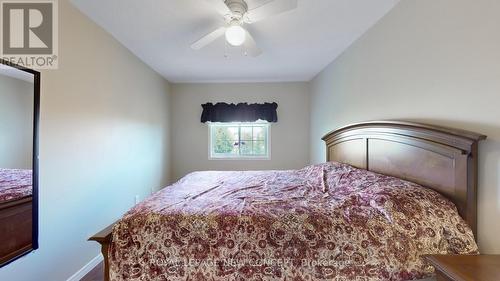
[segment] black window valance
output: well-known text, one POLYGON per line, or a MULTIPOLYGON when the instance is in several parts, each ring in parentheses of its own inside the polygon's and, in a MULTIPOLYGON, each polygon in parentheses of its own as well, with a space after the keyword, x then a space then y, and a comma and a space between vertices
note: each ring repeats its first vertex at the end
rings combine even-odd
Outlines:
POLYGON ((202 105, 203 111, 201 117, 201 123, 212 122, 254 122, 258 120, 264 120, 270 122, 278 122, 277 112, 278 104, 274 102, 272 103, 256 104, 240 103, 236 104, 218 103, 214 104, 208 103, 202 105))

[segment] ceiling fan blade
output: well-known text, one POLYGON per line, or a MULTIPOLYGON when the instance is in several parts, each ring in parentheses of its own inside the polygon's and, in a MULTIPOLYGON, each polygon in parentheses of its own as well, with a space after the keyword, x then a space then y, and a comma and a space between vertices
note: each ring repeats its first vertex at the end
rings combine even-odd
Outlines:
POLYGON ((225 27, 221 27, 206 35, 191 45, 191 49, 198 50, 208 45, 220 37, 224 35, 226 29, 225 27))
POLYGON ((222 15, 222 16, 231 15, 232 13, 228 6, 226 5, 224 0, 206 0, 210 5, 216 9, 218 13, 222 15))
POLYGON ((247 31, 246 32, 246 39, 244 44, 244 48, 245 54, 246 55, 253 57, 256 57, 262 54, 262 50, 258 47, 254 39, 251 34, 247 31))
POLYGON ((248 11, 246 15, 246 20, 248 23, 252 23, 260 21, 272 16, 288 11, 292 10, 297 8, 298 4, 298 0, 275 0, 270 2, 252 10, 248 11))

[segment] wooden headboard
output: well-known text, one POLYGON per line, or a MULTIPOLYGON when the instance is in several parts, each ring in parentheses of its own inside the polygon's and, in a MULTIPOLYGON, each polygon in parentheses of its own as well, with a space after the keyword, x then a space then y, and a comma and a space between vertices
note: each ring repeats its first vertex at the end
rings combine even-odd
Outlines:
POLYGON ((478 142, 487 136, 465 131, 415 123, 394 121, 374 121, 355 124, 344 127, 327 134, 323 138, 327 147, 327 160, 346 163, 359 168, 408 180, 436 190, 455 203, 460 214, 471 227, 476 237, 477 225, 477 190, 478 142))

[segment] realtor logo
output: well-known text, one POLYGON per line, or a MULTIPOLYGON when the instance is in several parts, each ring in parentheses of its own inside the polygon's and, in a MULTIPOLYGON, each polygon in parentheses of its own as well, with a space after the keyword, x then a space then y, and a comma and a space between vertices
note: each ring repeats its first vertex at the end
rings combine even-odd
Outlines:
POLYGON ((52 69, 57 68, 57 2, 54 0, 50 1, 0 1, 1 7, 1 58, 9 62, 30 68, 41 69, 52 69))

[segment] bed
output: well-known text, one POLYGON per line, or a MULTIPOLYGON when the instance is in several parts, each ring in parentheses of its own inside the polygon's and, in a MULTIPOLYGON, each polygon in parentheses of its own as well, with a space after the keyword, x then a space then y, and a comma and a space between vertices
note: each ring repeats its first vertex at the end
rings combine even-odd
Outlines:
POLYGON ((9 261, 32 248, 32 171, 20 169, 0 169, 0 242, 0 264, 9 261))
POLYGON ((0 168, 0 202, 6 202, 21 199, 32 195, 32 170, 22 169, 8 169, 0 168))
POLYGON ((432 276, 433 269, 421 259, 420 255, 441 253, 474 254, 478 253, 475 241, 476 217, 477 145, 484 136, 473 133, 404 122, 368 122, 345 127, 324 136, 328 162, 291 171, 231 172, 199 172, 190 174, 175 184, 162 190, 129 211, 120 221, 90 238, 102 244, 107 280, 354 280, 407 280, 432 276))

